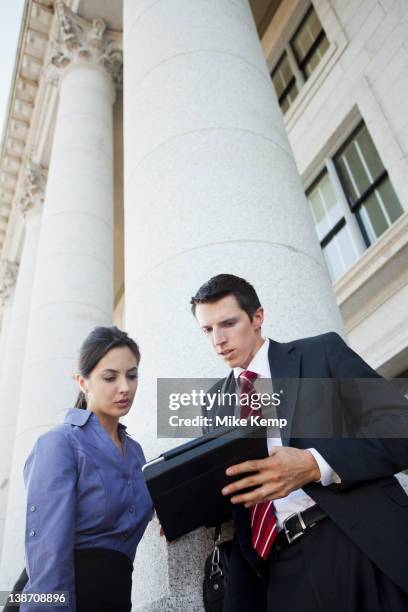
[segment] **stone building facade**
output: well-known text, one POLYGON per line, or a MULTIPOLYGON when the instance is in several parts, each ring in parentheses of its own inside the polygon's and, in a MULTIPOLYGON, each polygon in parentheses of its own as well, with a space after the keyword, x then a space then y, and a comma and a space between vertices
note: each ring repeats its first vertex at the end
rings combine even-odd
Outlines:
MULTIPOLYGON (((398 377, 403 391, 408 367, 408 115, 408 16, 405 0, 91 0, 26 0, 13 82, 0 154, 0 503, 1 589, 8 588, 23 566, 24 499, 23 464, 38 435, 62 420, 63 411, 72 405, 76 392, 73 378, 80 343, 93 326, 116 323, 141 342, 142 358, 140 389, 127 425, 151 459, 170 443, 156 437, 156 377, 221 376, 224 372, 200 336, 189 310, 189 298, 206 278, 224 271, 247 277, 258 289, 267 313, 265 333, 281 341, 335 329, 346 336, 353 348, 384 375, 398 377)), ((139 548, 135 567, 134 608, 142 610, 201 610, 200 580, 209 540, 201 530, 168 547, 160 537, 158 523, 153 520, 139 548)))

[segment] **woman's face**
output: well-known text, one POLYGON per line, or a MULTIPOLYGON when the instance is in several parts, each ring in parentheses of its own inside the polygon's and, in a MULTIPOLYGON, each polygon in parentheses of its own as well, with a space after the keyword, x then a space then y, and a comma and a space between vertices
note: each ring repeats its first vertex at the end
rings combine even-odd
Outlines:
POLYGON ((76 377, 82 390, 86 392, 87 402, 87 408, 99 415, 119 418, 127 414, 131 408, 137 387, 138 365, 136 357, 128 347, 118 347, 110 350, 98 363, 88 378, 76 377))

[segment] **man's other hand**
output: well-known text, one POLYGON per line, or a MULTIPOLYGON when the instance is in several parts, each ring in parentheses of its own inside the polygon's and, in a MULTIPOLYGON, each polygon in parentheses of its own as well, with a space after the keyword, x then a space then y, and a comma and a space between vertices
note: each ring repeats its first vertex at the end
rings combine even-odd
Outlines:
POLYGON ((230 484, 222 489, 222 495, 230 495, 245 489, 256 486, 254 490, 236 495, 230 499, 233 504, 242 503, 248 508, 258 503, 286 497, 291 492, 313 481, 319 481, 321 477, 319 467, 312 453, 308 450, 304 450, 291 447, 273 447, 270 451, 270 456, 261 460, 251 460, 229 467, 226 471, 227 476, 237 476, 241 474, 250 474, 245 477, 230 484))

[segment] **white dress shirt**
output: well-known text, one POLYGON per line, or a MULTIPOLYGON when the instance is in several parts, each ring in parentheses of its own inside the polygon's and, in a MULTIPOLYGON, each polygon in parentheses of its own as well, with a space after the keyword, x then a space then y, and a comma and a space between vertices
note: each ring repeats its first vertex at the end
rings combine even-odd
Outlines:
MULTIPOLYGON (((301 489, 297 489, 284 498, 274 500, 275 511, 278 525, 278 529, 282 529, 283 521, 291 515, 297 512, 302 511, 316 503, 301 489)), ((270 379, 272 387, 272 380, 268 356, 269 347, 270 343, 269 339, 265 339, 262 345, 253 358, 246 370, 256 373, 258 378, 265 378, 270 379)), ((319 467, 321 476, 320 481, 323 486, 341 482, 339 477, 317 450, 313 448, 307 449, 312 453, 319 467)), ((282 446, 282 441, 280 437, 267 437, 268 451, 274 446, 282 446)), ((239 376, 244 369, 237 366, 234 370, 234 375, 237 381, 239 376)), ((271 394, 274 389, 271 388, 271 394)))

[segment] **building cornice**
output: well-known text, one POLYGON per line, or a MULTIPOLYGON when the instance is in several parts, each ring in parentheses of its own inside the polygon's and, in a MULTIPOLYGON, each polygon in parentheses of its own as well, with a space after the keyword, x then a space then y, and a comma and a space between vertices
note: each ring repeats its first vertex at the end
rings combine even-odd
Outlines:
POLYGON ((50 30, 53 18, 53 0, 26 0, 23 15, 12 84, 0 152, 0 253, 2 253, 9 221, 18 190, 22 166, 29 155, 27 148, 28 137, 31 125, 45 56, 47 49, 50 30))

